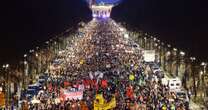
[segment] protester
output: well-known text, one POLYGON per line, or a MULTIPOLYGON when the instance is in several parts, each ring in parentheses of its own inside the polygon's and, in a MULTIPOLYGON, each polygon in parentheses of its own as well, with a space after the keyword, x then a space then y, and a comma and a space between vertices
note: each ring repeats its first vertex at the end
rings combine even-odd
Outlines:
POLYGON ((77 37, 74 41, 54 59, 51 64, 49 77, 45 84, 46 88, 44 91, 34 97, 39 101, 32 103, 31 99, 24 102, 22 106, 23 110, 63 110, 96 110, 96 107, 113 109, 116 110, 184 110, 184 103, 179 100, 170 92, 168 87, 161 84, 161 79, 151 72, 144 69, 148 65, 142 62, 142 48, 133 46, 135 42, 129 38, 124 38, 125 31, 120 31, 120 27, 111 20, 108 20, 96 20, 87 25, 88 28, 81 37, 77 37), (103 97, 98 98, 98 94, 102 94, 103 97), (170 96, 174 100, 170 102, 170 96))

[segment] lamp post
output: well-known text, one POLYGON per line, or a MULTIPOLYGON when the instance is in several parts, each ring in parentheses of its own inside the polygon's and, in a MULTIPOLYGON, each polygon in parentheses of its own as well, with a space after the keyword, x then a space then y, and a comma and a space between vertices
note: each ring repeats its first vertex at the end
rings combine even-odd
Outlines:
POLYGON ((167 71, 169 75, 170 73, 170 58, 171 52, 169 51, 167 51, 165 55, 165 60, 166 58, 165 65, 165 71, 167 71))
MULTIPOLYGON (((183 51, 179 51, 178 55, 179 54, 177 57, 177 66, 179 66, 180 64, 180 69, 178 69, 178 73, 179 73, 181 74, 177 74, 182 78, 183 77, 186 70, 185 67, 186 69, 185 57, 186 53, 183 51)), ((178 68, 179 68, 179 67, 176 67, 178 68)))
POLYGON ((206 74, 206 71, 207 63, 203 62, 202 61, 201 66, 203 66, 203 73, 206 74))
POLYGON ((38 52, 35 53, 36 61, 37 65, 36 63, 37 67, 37 69, 38 75, 41 71, 42 73, 42 69, 41 66, 42 68, 41 61, 41 54, 40 56, 38 52))
POLYGON ((154 49, 154 43, 153 36, 151 36, 150 39, 150 50, 154 49))
POLYGON ((195 68, 195 64, 196 58, 194 57, 190 57, 191 65, 191 70, 193 81, 193 88, 195 99, 197 95, 196 84, 196 80, 195 71, 196 73, 195 68))
POLYGON ((165 54, 166 48, 163 46, 165 45, 164 42, 161 42, 161 64, 163 68, 164 71, 165 69, 165 62, 166 64, 165 54))
POLYGON ((153 47, 153 48, 155 51, 155 59, 156 63, 160 65, 161 67, 161 48, 158 42, 154 42, 153 47))
POLYGON ((24 74, 23 79, 23 85, 24 91, 26 89, 27 81, 28 76, 27 78, 28 74, 28 63, 26 59, 26 58, 25 56, 24 63, 24 72, 23 76, 24 74), (25 79, 26 79, 26 80, 25 81, 25 79))
POLYGON ((205 85, 204 78, 205 74, 206 76, 206 71, 207 63, 206 62, 202 62, 201 65, 203 68, 203 69, 200 74, 201 78, 201 82, 202 80, 201 85, 202 89, 204 93, 204 97, 205 97, 207 93, 206 92, 206 88, 202 87, 205 85))
POLYGON ((169 44, 167 45, 166 54, 166 66, 167 64, 166 69, 169 75, 170 73, 171 75, 171 68, 170 70, 171 60, 171 49, 170 51, 171 45, 169 44))
POLYGON ((158 52, 159 58, 159 64, 161 67, 162 63, 162 50, 160 44, 158 47, 159 54, 158 52))
POLYGON ((138 42, 141 47, 142 47, 142 42, 143 44, 142 40, 142 36, 140 34, 138 37, 138 42))
POLYGON ((173 63, 174 61, 173 65, 174 69, 173 67, 174 71, 174 75, 178 76, 178 61, 179 63, 178 54, 178 49, 177 48, 173 48, 173 63))
POLYGON ((155 36, 153 39, 154 44, 155 42, 156 44, 157 39, 155 36))
POLYGON ((9 71, 8 70, 10 66, 9 64, 5 64, 2 66, 5 72, 5 74, 4 74, 6 78, 5 84, 6 88, 5 90, 6 92, 6 109, 8 105, 9 107, 10 93, 10 88, 9 84, 10 86, 9 81, 9 71))
POLYGON ((144 49, 147 49, 147 37, 144 37, 144 49))

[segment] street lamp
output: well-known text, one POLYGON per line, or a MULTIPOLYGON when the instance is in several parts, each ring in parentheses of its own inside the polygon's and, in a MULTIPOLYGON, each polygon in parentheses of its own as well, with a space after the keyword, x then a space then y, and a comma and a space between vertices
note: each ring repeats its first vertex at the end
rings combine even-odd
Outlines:
POLYGON ((23 88, 25 89, 27 84, 27 80, 28 72, 28 61, 27 63, 26 58, 23 63, 24 63, 23 68, 24 66, 23 78, 24 76, 23 81, 23 88))
POLYGON ((160 40, 157 40, 158 43, 160 43, 160 40))
POLYGON ((202 61, 201 66, 203 66, 203 72, 206 73, 206 71, 207 63, 203 62, 202 61))
MULTIPOLYGON (((204 89, 203 86, 205 85, 204 82, 204 77, 206 73, 207 62, 206 64, 206 62, 202 62, 201 65, 203 67, 203 71, 201 71, 200 76, 201 74, 202 85, 202 89, 204 89)), ((207 93, 206 92, 206 87, 204 91, 204 97, 207 93)))
POLYGON ((37 58, 39 56, 37 52, 35 55, 37 58))
POLYGON ((8 70, 8 69, 10 65, 9 64, 5 64, 2 66, 5 71, 6 77, 6 83, 5 81, 6 88, 6 106, 8 106, 9 105, 10 93, 9 81, 8 70))
POLYGON ((48 45, 49 43, 49 41, 44 42, 48 45))
POLYGON ((34 49, 28 51, 31 53, 35 52, 34 51, 34 49))
POLYGON ((171 68, 174 70, 176 76, 180 75, 178 74, 180 71, 179 67, 179 63, 180 59, 179 61, 180 56, 178 56, 178 49, 177 48, 173 48, 173 54, 172 59, 173 63, 172 61, 173 65, 171 65, 175 67, 171 68))
POLYGON ((169 50, 167 53, 167 55, 168 57, 171 53, 169 50))
POLYGON ((158 39, 154 37, 154 39, 153 37, 154 42, 158 39))
POLYGON ((200 71, 200 75, 203 75, 205 73, 202 71, 200 71))
POLYGON ((168 51, 166 53, 165 51, 165 55, 164 59, 165 57, 164 66, 164 70, 170 72, 170 57, 171 53, 172 52, 168 51))
POLYGON ((2 66, 4 69, 8 69, 10 65, 9 64, 5 64, 2 66))
POLYGON ((144 48, 147 49, 147 37, 144 37, 144 48))
POLYGON ((27 54, 24 54, 24 58, 28 57, 27 56, 27 54))
POLYGON ((154 46, 157 47, 158 45, 158 43, 154 43, 154 46))
POLYGON ((177 48, 173 48, 174 51, 177 51, 177 48))
POLYGON ((6 68, 10 67, 9 66, 9 64, 6 64, 6 68))
MULTIPOLYGON (((195 71, 196 73, 195 69, 195 65, 194 64, 196 63, 193 63, 197 60, 196 59, 195 57, 190 57, 191 65, 191 71, 192 75, 191 73, 193 80, 193 86, 195 99, 197 95, 196 84, 196 77, 195 74, 196 76, 195 71)), ((185 77, 186 79, 186 74, 185 77)))
POLYGON ((194 57, 190 57, 191 62, 195 61, 197 59, 194 57))
POLYGON ((185 52, 181 51, 180 50, 180 55, 183 56, 185 56, 185 52))
POLYGON ((169 49, 171 46, 170 44, 167 45, 169 49))
POLYGON ((27 65, 27 61, 24 61, 24 65, 27 65))
MULTIPOLYGON (((183 73, 185 70, 185 52, 181 51, 180 50, 178 57, 180 60, 180 66, 181 64, 182 68, 180 68, 180 74, 182 69, 183 73)), ((178 50, 176 49, 175 49, 176 51, 178 50)))

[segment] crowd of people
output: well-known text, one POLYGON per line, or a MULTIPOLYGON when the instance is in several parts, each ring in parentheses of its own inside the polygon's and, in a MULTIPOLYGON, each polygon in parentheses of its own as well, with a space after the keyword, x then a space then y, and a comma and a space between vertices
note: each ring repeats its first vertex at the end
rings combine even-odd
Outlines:
POLYGON ((142 49, 135 42, 126 36, 125 37, 126 32, 111 19, 102 19, 98 20, 93 20, 83 28, 83 35, 79 35, 72 43, 56 57, 56 64, 53 61, 44 87, 37 95, 33 97, 33 100, 25 100, 22 104, 22 109, 25 110, 93 110, 107 110, 107 108, 113 110, 188 110, 188 105, 178 98, 175 93, 169 90, 168 86, 162 85, 161 78, 156 75, 150 70, 146 69, 149 64, 143 62, 142 49), (80 97, 76 99, 70 98, 71 96, 65 95, 65 89, 69 93, 74 93, 74 95, 79 95, 80 97), (99 100, 98 95, 99 95, 103 96, 99 100))

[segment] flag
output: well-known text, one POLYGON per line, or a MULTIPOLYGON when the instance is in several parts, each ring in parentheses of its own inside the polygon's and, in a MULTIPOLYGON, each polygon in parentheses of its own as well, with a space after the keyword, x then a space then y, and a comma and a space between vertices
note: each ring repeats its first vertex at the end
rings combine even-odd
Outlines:
POLYGON ((64 81, 64 87, 66 87, 70 86, 70 83, 66 81, 64 81))
POLYGON ((133 99, 133 88, 134 87, 130 86, 126 88, 126 96, 129 98, 133 99))
POLYGON ((103 88, 107 88, 108 84, 107 80, 102 80, 101 83, 101 87, 103 88))

